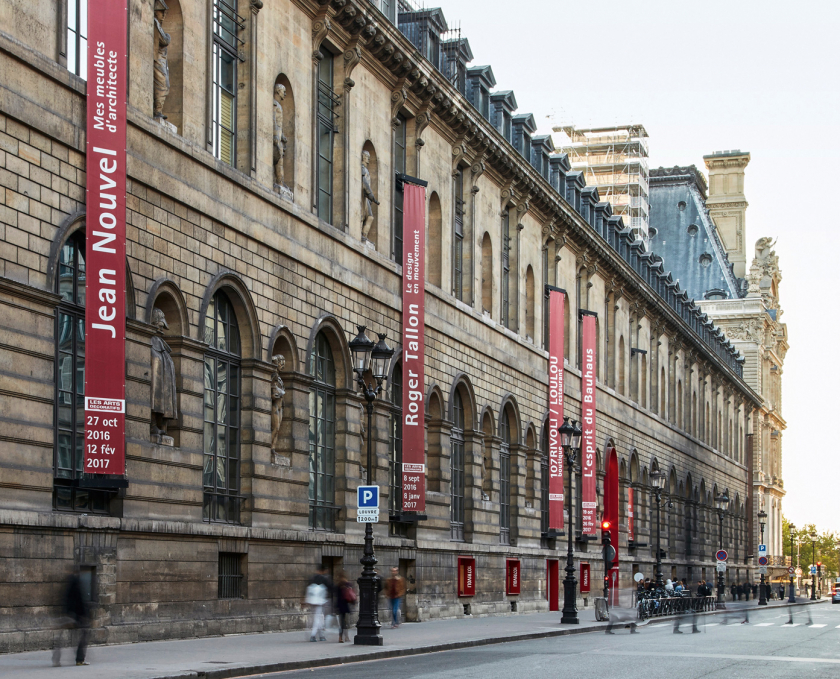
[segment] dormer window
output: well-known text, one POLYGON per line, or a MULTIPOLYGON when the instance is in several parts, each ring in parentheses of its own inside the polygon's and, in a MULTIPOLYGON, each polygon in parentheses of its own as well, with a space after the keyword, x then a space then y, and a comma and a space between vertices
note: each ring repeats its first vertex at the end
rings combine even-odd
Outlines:
POLYGON ((491 122, 507 141, 513 144, 513 113, 517 107, 516 101, 513 92, 509 91, 495 92, 489 96, 492 112, 491 122))
POLYGON ((495 86, 496 82, 490 66, 476 66, 467 69, 468 91, 468 99, 485 119, 490 120, 490 89, 495 86))
POLYGON ((440 46, 443 60, 442 71, 446 77, 463 95, 467 96, 467 64, 474 59, 467 38, 457 38, 450 40, 443 41, 440 46))
POLYGON ((527 161, 531 163, 531 147, 532 137, 536 131, 537 127, 533 115, 529 113, 514 116, 512 121, 513 131, 513 144, 527 161))
POLYGON ((449 30, 442 12, 439 8, 427 10, 400 12, 398 19, 399 30, 405 35, 420 52, 436 69, 441 70, 441 35, 449 30))

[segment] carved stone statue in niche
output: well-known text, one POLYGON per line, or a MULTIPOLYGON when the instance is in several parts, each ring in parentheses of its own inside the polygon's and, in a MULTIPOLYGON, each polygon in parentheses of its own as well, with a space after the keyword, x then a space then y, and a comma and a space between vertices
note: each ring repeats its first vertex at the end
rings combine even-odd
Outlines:
POLYGON ((284 85, 277 83, 274 88, 273 109, 273 149, 274 175, 274 190, 290 200, 293 198, 292 191, 285 185, 285 158, 287 139, 283 131, 284 121, 284 114, 282 103, 286 96, 286 89, 284 85))
POLYGON ((156 329, 157 333, 151 337, 151 409, 152 417, 151 428, 152 440, 162 445, 175 445, 172 437, 166 435, 167 425, 169 421, 177 418, 177 394, 174 364, 171 355, 171 350, 167 343, 162 339, 163 330, 168 328, 163 310, 154 307, 152 314, 152 324, 156 329))
POLYGON ((170 90, 170 82, 168 62, 168 48, 172 38, 162 27, 168 7, 164 0, 155 0, 154 4, 155 50, 154 64, 153 105, 154 117, 162 122, 166 119, 162 111, 167 96, 170 90))
POLYGON ((272 362, 275 367, 271 385, 271 447, 272 453, 275 457, 279 454, 281 446, 281 429, 284 413, 284 404, 285 388, 280 373, 285 368, 285 357, 280 354, 272 356, 272 362))
POLYGON ((368 151, 363 151, 362 156, 362 177, 363 207, 362 240, 366 241, 371 228, 374 222, 374 218, 372 208, 372 203, 380 204, 376 198, 371 186, 371 177, 368 168, 370 160, 370 155, 368 151))

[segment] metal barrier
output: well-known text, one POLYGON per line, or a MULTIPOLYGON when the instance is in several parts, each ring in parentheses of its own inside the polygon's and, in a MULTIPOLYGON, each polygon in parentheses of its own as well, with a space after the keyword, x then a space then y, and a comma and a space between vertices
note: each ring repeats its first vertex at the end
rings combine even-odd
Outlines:
POLYGON ((693 597, 689 596, 667 597, 646 596, 637 600, 638 619, 643 620, 650 618, 681 614, 692 612, 702 612, 715 610, 715 596, 693 597))

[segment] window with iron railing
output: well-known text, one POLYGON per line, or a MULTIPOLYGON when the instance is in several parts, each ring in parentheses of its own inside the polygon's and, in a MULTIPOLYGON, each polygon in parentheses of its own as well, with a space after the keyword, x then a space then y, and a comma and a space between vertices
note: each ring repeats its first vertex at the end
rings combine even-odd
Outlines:
POLYGON ((464 230, 464 218, 465 204, 463 198, 463 172, 459 169, 456 173, 454 180, 454 204, 453 241, 452 240, 453 254, 452 258, 453 264, 453 294, 458 300, 463 300, 463 252, 464 230))
POLYGON ((53 503, 55 510, 102 514, 108 513, 110 493, 78 487, 84 475, 83 467, 85 443, 84 435, 85 417, 84 403, 85 383, 85 311, 86 273, 84 232, 80 230, 70 236, 60 250, 55 290, 61 298, 56 313, 55 380, 55 433, 53 503))
POLYGON ((244 27, 244 18, 237 13, 237 0, 213 0, 212 78, 212 146, 215 157, 230 165, 235 165, 237 66, 239 51, 244 42, 237 35, 244 27))
POLYGON ((243 597, 243 580, 242 565, 243 555, 236 553, 224 553, 220 552, 218 556, 218 593, 217 595, 219 599, 234 599, 243 597))
MULTIPOLYGON (((335 403, 336 373, 332 350, 325 335, 322 331, 316 337, 310 360, 310 373, 314 379, 309 396, 309 524, 312 529, 335 531, 335 474, 336 470, 335 451, 336 442, 335 429, 336 422, 335 403)), ((366 436, 372 436, 374 432, 367 432, 366 436)))
POLYGON ((549 434, 548 423, 546 423, 541 439, 541 454, 540 463, 541 485, 540 508, 540 521, 542 533, 547 533, 549 529, 549 434))
POLYGON ((398 113, 399 124, 394 133, 394 156, 395 178, 393 185, 393 193, 394 215, 392 234, 392 256, 395 262, 401 265, 403 260, 404 216, 404 197, 400 182, 395 175, 402 175, 406 173, 407 150, 407 120, 403 115, 398 113))
POLYGON ((219 291, 213 296, 205 315, 204 340, 209 346, 204 357, 204 455, 203 475, 204 495, 204 520, 213 522, 238 523, 240 516, 240 447, 241 359, 240 336, 235 312, 226 293, 219 291))
POLYGON ((500 426, 500 433, 502 441, 500 448, 500 515, 499 519, 500 527, 500 544, 510 544, 511 490, 510 486, 511 476, 511 466, 510 453, 511 435, 509 419, 509 414, 505 411, 502 415, 500 426))
POLYGON ((464 438, 465 418, 463 403, 460 393, 456 389, 453 400, 453 425, 450 442, 451 450, 451 509, 450 513, 451 533, 451 539, 457 541, 464 541, 465 505, 465 442, 464 438))
POLYGON ((510 225, 510 219, 509 214, 506 210, 502 216, 502 247, 501 251, 502 265, 501 296, 501 321, 504 326, 510 328, 511 323, 510 312, 510 252, 511 248, 510 225))
MULTIPOLYGON (((389 508, 391 514, 402 514, 402 496, 403 492, 402 479, 403 442, 402 431, 402 374, 401 365, 397 364, 394 368, 389 384, 391 405, 392 407, 389 424, 389 452, 390 486, 389 508)), ((408 537, 408 524, 393 521, 389 523, 389 534, 396 537, 408 537)), ((367 451, 362 451, 364 455, 367 451)))
POLYGON ((323 56, 318 65, 318 90, 316 115, 317 123, 317 161, 316 184, 316 206, 318 217, 329 224, 333 222, 333 160, 335 136, 338 130, 336 126, 338 98, 333 89, 334 65, 334 56, 322 46, 320 51, 323 56))

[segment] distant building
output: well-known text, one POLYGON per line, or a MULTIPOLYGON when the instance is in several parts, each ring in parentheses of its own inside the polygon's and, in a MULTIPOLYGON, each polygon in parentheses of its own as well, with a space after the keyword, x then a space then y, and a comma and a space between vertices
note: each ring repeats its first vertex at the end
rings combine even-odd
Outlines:
MULTIPOLYGON (((771 238, 761 238, 756 242, 754 257, 747 273, 744 174, 751 154, 736 150, 717 152, 703 157, 709 173, 709 189, 702 173, 695 166, 654 169, 650 174, 651 197, 650 248, 653 256, 662 257, 664 270, 669 271, 680 287, 722 331, 744 360, 743 373, 745 381, 762 397, 762 406, 754 413, 747 462, 753 482, 750 507, 751 527, 750 553, 757 555, 761 532, 757 514, 763 509, 767 514, 764 536, 770 560, 769 577, 784 580, 787 574, 783 560, 782 529, 782 499, 785 495, 781 463, 782 435, 787 425, 782 415, 781 380, 785 355, 788 349, 786 324, 782 323, 779 299, 780 270, 771 238)), ((723 437, 745 437, 737 425, 718 418, 710 424, 716 431, 712 436, 713 443, 723 437)))
POLYGON ((619 125, 612 127, 590 128, 585 129, 569 126, 553 128, 555 133, 564 133, 565 139, 557 140, 560 152, 567 153, 573 170, 582 172, 588 186, 597 186, 600 198, 611 204, 613 214, 622 216, 625 224, 647 243, 649 219, 649 204, 648 135, 643 125, 619 125))

